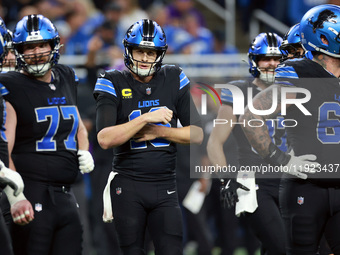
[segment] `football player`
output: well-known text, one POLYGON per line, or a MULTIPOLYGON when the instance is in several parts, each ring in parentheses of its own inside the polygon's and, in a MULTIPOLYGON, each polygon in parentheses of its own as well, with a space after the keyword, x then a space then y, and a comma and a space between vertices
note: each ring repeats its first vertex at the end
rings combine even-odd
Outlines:
POLYGON ((281 62, 282 62, 288 59, 299 58, 301 58, 305 56, 305 52, 301 44, 300 31, 299 32, 300 27, 299 23, 291 27, 284 36, 283 39, 282 43, 280 47, 280 50, 282 54, 281 62))
MULTIPOLYGON (((2 93, 6 93, 6 89, 1 85, 0 108, 0 117, 1 121, 0 132, 0 191, 3 191, 6 195, 11 205, 13 210, 17 211, 17 214, 13 216, 13 222, 23 225, 28 223, 32 220, 31 216, 33 212, 32 207, 23 194, 24 184, 20 174, 6 167, 8 164, 8 146, 5 132, 6 110, 5 103, 2 97, 2 93)), ((12 255, 13 253, 12 243, 1 209, 0 210, 0 253, 12 255)), ((8 36, 6 27, 2 19, 0 17, 0 71, 2 68, 2 62, 3 64, 7 52, 6 50, 8 43, 8 36)))
POLYGON ((7 28, 7 33, 5 38, 6 40, 6 45, 5 50, 6 48, 6 54, 4 58, 4 60, 2 64, 2 72, 15 71, 17 70, 17 61, 14 48, 13 47, 13 39, 12 41, 13 33, 8 29, 7 28))
POLYGON ((104 192, 112 197, 104 200, 104 220, 109 221, 114 217, 114 221, 123 254, 145 254, 144 247, 144 236, 147 227, 155 245, 155 254, 167 255, 172 254, 182 254, 182 218, 178 200, 175 176, 176 154, 176 143, 186 144, 193 143, 201 143, 203 138, 203 132, 200 126, 200 118, 191 98, 189 90, 190 81, 179 66, 166 65, 162 66, 162 61, 167 49, 166 38, 162 28, 155 22, 145 18, 133 24, 128 30, 123 41, 125 49, 124 60, 128 71, 121 71, 113 70, 101 73, 95 85, 94 94, 97 101, 97 136, 99 144, 105 149, 114 148, 113 171, 104 192), (178 118, 183 126, 177 128, 178 118), (110 208, 114 210, 113 215, 110 208))
MULTIPOLYGON (((60 43, 58 32, 50 20, 41 15, 28 15, 21 19, 16 25, 13 35, 13 46, 17 55, 20 72, 8 72, 0 75, 0 82, 8 92, 4 97, 6 101, 7 110, 6 135, 8 140, 10 167, 17 170, 21 175, 25 184, 25 195, 34 207, 34 221, 24 227, 11 224, 11 233, 15 254, 50 254, 67 255, 81 254, 82 246, 82 228, 79 216, 79 209, 71 188, 78 174, 79 168, 83 172, 90 172, 93 168, 93 161, 88 149, 87 132, 82 122, 76 105, 77 99, 77 77, 72 69, 63 65, 58 65, 60 43)), ((12 208, 11 212, 13 217, 18 213, 12 208)), ((33 217, 33 211, 28 216, 33 217)))
MULTIPOLYGON (((241 121, 255 118, 263 120, 273 118, 277 113, 286 111, 286 119, 296 120, 296 127, 286 128, 288 139, 293 150, 290 154, 280 150, 271 140, 267 130, 263 127, 243 127, 246 134, 252 146, 270 164, 280 166, 285 173, 281 182, 282 188, 280 192, 280 206, 285 226, 287 254, 316 254, 323 231, 334 254, 340 254, 340 230, 339 226, 340 216, 340 178, 338 169, 340 145, 340 106, 339 101, 340 89, 339 84, 340 68, 340 42, 339 38, 340 24, 340 7, 335 5, 319 5, 309 10, 302 18, 300 24, 300 34, 303 47, 314 55, 312 60, 307 58, 296 60, 284 61, 276 70, 276 86, 271 86, 276 89, 278 99, 283 95, 290 100, 286 107, 277 104, 275 111, 271 114, 260 116, 247 109, 241 121), (295 102, 304 98, 302 105, 295 102)), ((272 105, 273 97, 272 91, 268 89, 258 94, 253 103, 256 109, 266 109, 272 105)))
MULTIPOLYGON (((280 215, 278 198, 279 194, 279 190, 280 174, 270 173, 262 175, 259 173, 255 175, 258 188, 256 193, 258 206, 256 210, 252 213, 244 213, 247 222, 261 243, 264 254, 285 254, 283 227, 283 223, 280 215)), ((260 33, 252 42, 249 48, 248 55, 250 68, 249 71, 255 79, 233 81, 229 83, 241 89, 247 99, 248 88, 251 88, 254 98, 260 91, 265 89, 273 83, 274 79, 275 69, 279 63, 281 56, 279 49, 282 39, 276 33, 260 33)), ((243 167, 256 165, 259 166, 266 164, 259 155, 253 151, 242 130, 241 124, 228 125, 215 125, 209 138, 207 148, 209 159, 213 165, 226 166, 227 164, 222 145, 226 142, 232 131, 238 145, 238 157, 239 165, 243 167)), ((219 109, 217 119, 221 119, 228 120, 228 123, 238 123, 239 116, 233 114, 233 105, 234 97, 230 90, 226 89, 222 89, 221 96, 223 104, 219 109)), ((228 207, 233 207, 238 200, 236 189, 241 188, 245 190, 250 190, 235 181, 235 176, 229 180, 228 187, 224 181, 222 184, 222 203, 228 203, 228 207)), ((283 150, 287 150, 286 136, 284 128, 276 123, 279 121, 273 121, 268 128, 270 132, 272 140, 283 150)))

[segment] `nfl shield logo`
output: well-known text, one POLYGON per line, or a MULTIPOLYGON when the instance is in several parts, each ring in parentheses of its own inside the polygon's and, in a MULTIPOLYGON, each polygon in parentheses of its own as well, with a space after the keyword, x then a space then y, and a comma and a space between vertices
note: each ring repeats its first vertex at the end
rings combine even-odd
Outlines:
POLYGON ((38 203, 36 203, 35 206, 35 210, 38 212, 42 211, 42 204, 38 203))
POLYGON ((117 188, 116 189, 116 194, 119 195, 122 193, 122 189, 119 187, 117 188))
POLYGON ((56 90, 56 88, 54 84, 49 84, 50 89, 52 90, 56 90))
POLYGON ((297 202, 300 206, 301 205, 304 203, 304 197, 301 196, 297 198, 297 202))
POLYGON ((146 88, 146 94, 149 95, 151 94, 151 88, 146 88))

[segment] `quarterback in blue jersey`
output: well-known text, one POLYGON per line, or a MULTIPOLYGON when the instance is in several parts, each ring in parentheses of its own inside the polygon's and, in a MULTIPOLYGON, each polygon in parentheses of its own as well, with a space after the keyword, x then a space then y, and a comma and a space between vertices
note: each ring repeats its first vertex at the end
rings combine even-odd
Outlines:
POLYGON ((155 253, 164 255, 177 254, 182 254, 182 232, 181 211, 178 204, 175 176, 176 154, 176 143, 186 144, 193 143, 201 143, 204 134, 200 126, 200 118, 191 98, 189 90, 189 80, 181 68, 177 66, 162 65, 162 60, 167 49, 166 38, 162 28, 154 21, 145 19, 134 23, 128 30, 123 41, 125 49, 124 58, 128 71, 121 71, 113 70, 100 74, 94 89, 94 95, 97 101, 97 136, 99 144, 105 149, 114 148, 113 169, 104 192, 104 217, 105 222, 114 219, 119 241, 123 254, 145 254, 144 247, 144 238, 147 227, 155 246, 155 253), (183 127, 177 128, 177 120, 180 120, 183 127), (105 194, 108 194, 108 200, 105 199, 105 194))
MULTIPOLYGON (((283 152, 271 141, 265 128, 261 127, 243 127, 250 142, 257 152, 268 162, 274 165, 281 166, 285 173, 281 182, 280 197, 280 205, 286 232, 286 254, 316 254, 323 232, 334 254, 340 254, 340 230, 339 226, 340 216, 340 178, 338 166, 339 162, 340 140, 340 108, 339 99, 340 89, 339 85, 340 45, 339 35, 340 27, 340 7, 333 5, 321 5, 313 8, 304 15, 300 23, 300 34, 303 47, 314 55, 312 61, 308 58, 284 61, 276 70, 277 98, 290 99, 286 107, 278 102, 274 113, 262 116, 257 115, 247 109, 242 119, 247 120, 255 118, 264 119, 271 118, 280 112, 286 111, 286 119, 295 120, 295 127, 286 128, 288 140, 292 148, 292 152, 288 153, 283 152), (303 105, 295 102, 303 100, 303 105)), ((254 107, 258 109, 269 109, 274 98, 271 90, 264 90, 253 101, 254 107)))
MULTIPOLYGON (((257 173, 255 175, 258 188, 256 192, 258 207, 251 214, 249 211, 244 213, 246 222, 251 228, 261 243, 263 254, 285 254, 284 247, 283 223, 280 215, 278 198, 279 196, 279 190, 280 174, 270 173, 265 174, 257 173)), ((249 166, 261 166, 267 164, 263 160, 253 149, 249 143, 242 130, 238 115, 233 114, 233 104, 235 97, 229 89, 222 89, 221 96, 223 104, 219 109, 217 119, 223 119, 228 121, 228 124, 220 125, 215 125, 209 138, 207 149, 209 158, 212 164, 223 166, 227 165, 226 158, 223 149, 223 145, 226 141, 232 132, 237 141, 238 161, 240 169, 249 166)), ((243 80, 233 81, 229 83, 242 91, 246 98, 250 89, 253 97, 273 83, 274 79, 274 71, 278 64, 281 57, 279 49, 282 41, 281 37, 274 33, 261 33, 254 39, 250 45, 248 55, 250 67, 250 71, 254 78, 249 80, 243 80)), ((283 150, 287 150, 286 136, 284 127, 280 125, 280 121, 268 122, 268 131, 273 142, 283 150)), ((241 185, 235 181, 235 176, 231 172, 227 178, 231 178, 226 190, 223 186, 221 193, 226 193, 227 201, 229 207, 235 206, 238 201, 237 190, 241 185)))
POLYGON ((92 158, 88 150, 87 132, 81 119, 76 105, 77 99, 77 77, 72 69, 63 65, 58 65, 60 43, 58 32, 50 20, 41 15, 28 15, 21 19, 17 24, 13 33, 13 46, 17 54, 20 71, 4 73, 0 75, 0 83, 8 91, 4 95, 7 108, 6 135, 8 140, 9 156, 9 166, 20 173, 25 184, 24 194, 32 204, 34 209, 23 213, 25 217, 21 219, 19 210, 11 210, 12 218, 19 216, 22 221, 32 221, 34 213, 34 221, 24 227, 11 224, 11 233, 15 255, 24 254, 30 255, 37 254, 80 255, 82 251, 82 227, 79 216, 79 209, 71 188, 79 172, 90 172, 94 167, 92 158))

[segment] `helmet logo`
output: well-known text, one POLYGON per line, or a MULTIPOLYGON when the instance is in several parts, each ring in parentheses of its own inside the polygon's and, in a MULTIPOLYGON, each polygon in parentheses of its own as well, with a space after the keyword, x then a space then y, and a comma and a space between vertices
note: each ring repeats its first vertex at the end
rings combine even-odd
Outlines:
POLYGON ((27 36, 26 41, 28 42, 30 41, 43 40, 43 38, 40 34, 40 31, 35 31, 31 33, 27 36))
POLYGON ((140 43, 141 46, 155 46, 154 42, 142 41, 140 43))
POLYGON ((336 18, 337 16, 332 11, 328 10, 323 10, 319 15, 316 21, 314 23, 311 19, 310 17, 309 21, 311 25, 312 23, 313 27, 313 31, 315 34, 316 30, 316 29, 323 28, 323 23, 327 21, 329 22, 336 23, 336 21, 332 18, 336 18))

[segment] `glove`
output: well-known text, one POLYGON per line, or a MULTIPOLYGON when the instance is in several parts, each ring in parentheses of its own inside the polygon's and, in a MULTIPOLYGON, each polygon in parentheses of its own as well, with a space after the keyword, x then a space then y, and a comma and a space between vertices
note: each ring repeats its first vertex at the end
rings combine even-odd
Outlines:
POLYGON ((312 154, 308 154, 299 156, 295 156, 294 151, 292 151, 288 154, 290 155, 290 159, 288 163, 284 166, 282 166, 282 172, 284 172, 292 175, 302 179, 307 179, 307 176, 308 177, 306 173, 308 173, 312 174, 316 172, 316 169, 320 167, 321 165, 315 161, 317 157, 316 156, 312 154))
POLYGON ((85 150, 78 150, 78 154, 77 152, 79 163, 79 167, 80 171, 82 174, 86 173, 90 173, 94 168, 94 161, 90 152, 85 150))
POLYGON ((23 181, 19 173, 6 167, 2 161, 0 159, 0 186, 4 189, 5 189, 7 185, 11 187, 13 191, 13 195, 16 196, 23 192, 24 186, 24 185, 23 181))
POLYGON ((308 154, 299 156, 295 156, 293 149, 289 154, 282 151, 275 145, 271 143, 268 148, 269 154, 263 159, 268 163, 275 166, 280 166, 281 172, 287 173, 302 179, 307 179, 308 175, 304 173, 315 173, 317 168, 318 168, 322 165, 312 160, 316 160, 316 156, 312 154, 308 154))
POLYGON ((240 188, 246 191, 250 191, 250 189, 235 181, 237 180, 233 179, 229 179, 227 183, 225 185, 224 180, 225 179, 221 179, 220 199, 221 205, 224 208, 226 208, 226 203, 229 209, 235 206, 238 201, 238 196, 236 191, 239 187, 240 188))

